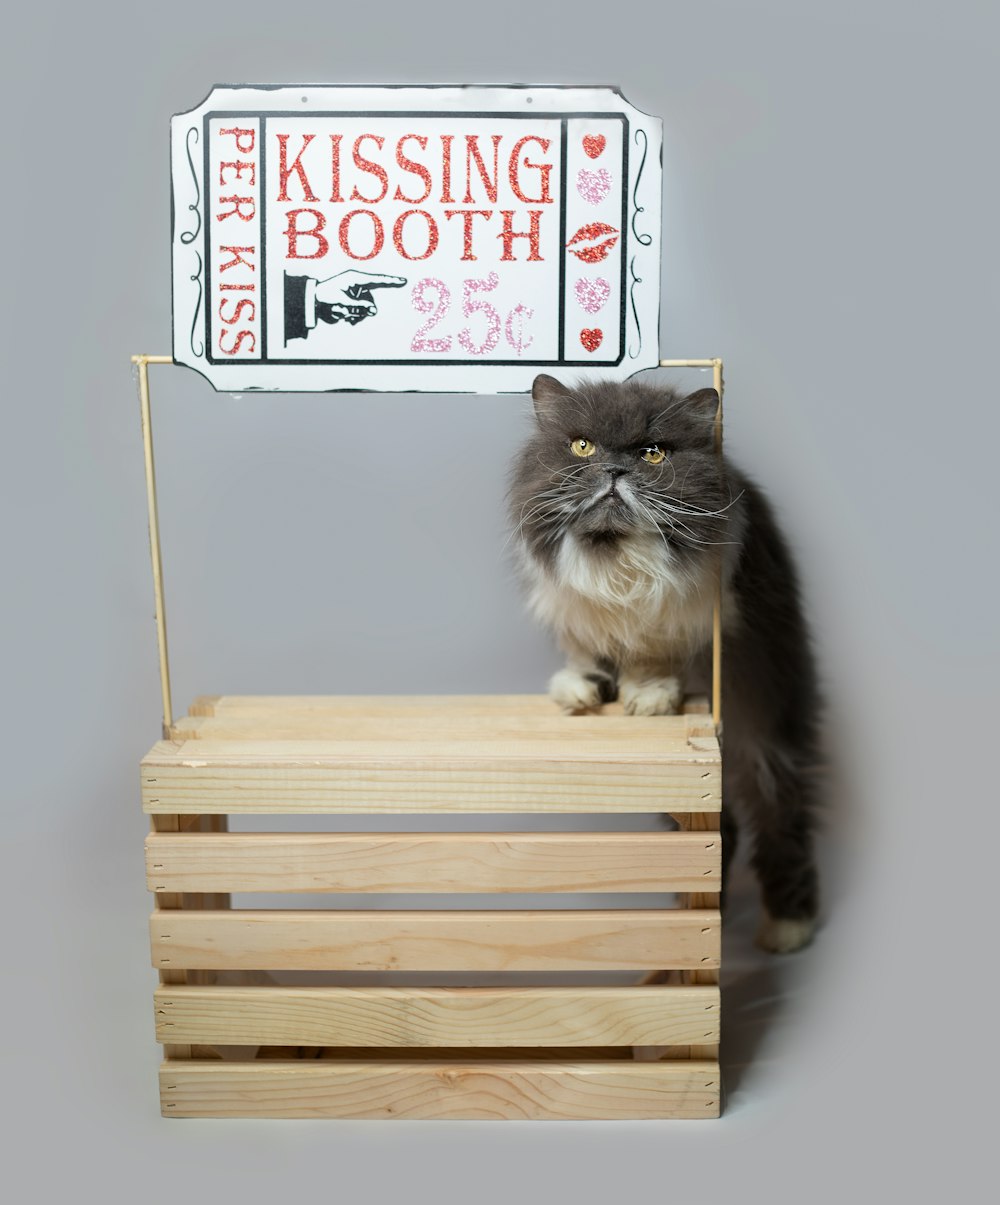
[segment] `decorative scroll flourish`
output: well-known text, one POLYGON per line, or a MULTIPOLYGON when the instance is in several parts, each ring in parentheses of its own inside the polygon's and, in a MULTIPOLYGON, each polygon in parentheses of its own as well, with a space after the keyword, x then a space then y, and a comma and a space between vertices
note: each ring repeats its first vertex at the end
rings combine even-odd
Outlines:
POLYGON ((637 204, 637 193, 645 165, 648 149, 648 138, 644 129, 636 128, 634 139, 638 145, 641 135, 642 143, 642 156, 634 183, 632 199, 633 211, 631 222, 632 236, 643 246, 650 246, 653 237, 647 232, 640 233, 636 227, 636 222, 640 214, 645 213, 645 208, 637 204))
POLYGON ((195 250, 198 263, 196 271, 190 276, 190 280, 197 284, 198 292, 189 339, 192 353, 197 357, 204 356, 204 345, 202 341, 197 347, 194 338, 201 307, 203 292, 201 278, 203 264, 200 254, 195 250))
POLYGON ((189 166, 196 194, 194 203, 188 206, 189 211, 194 213, 196 218, 196 225, 194 231, 186 231, 180 234, 180 241, 185 245, 191 244, 199 235, 202 222, 200 210, 200 191, 197 173, 193 162, 191 150, 191 138, 193 134, 196 143, 199 136, 197 126, 191 126, 187 133, 185 143, 189 166))
MULTIPOLYGON (((642 155, 633 186, 632 201, 631 233, 636 242, 644 248, 652 243, 652 235, 647 232, 639 232, 636 224, 640 214, 645 213, 645 208, 637 203, 637 195, 645 164, 648 151, 648 138, 644 129, 637 127, 633 140, 639 145, 641 137, 642 155)), ((629 298, 635 323, 636 342, 629 345, 629 358, 636 359, 640 353, 642 345, 642 332, 635 297, 636 286, 642 283, 642 278, 638 276, 635 270, 635 255, 633 255, 629 265, 631 280, 629 291, 629 298)))
POLYGON ((629 347, 629 357, 633 359, 638 358, 642 345, 641 327, 634 294, 636 285, 642 283, 642 278, 635 273, 635 256, 630 260, 629 268, 631 279, 631 284, 629 290, 629 296, 635 323, 637 342, 629 347))

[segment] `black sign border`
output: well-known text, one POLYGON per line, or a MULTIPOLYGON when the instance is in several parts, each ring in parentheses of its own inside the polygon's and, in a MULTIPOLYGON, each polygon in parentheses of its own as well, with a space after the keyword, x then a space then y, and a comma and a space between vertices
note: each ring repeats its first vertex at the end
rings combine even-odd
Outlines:
POLYGON ((456 113, 444 110, 410 110, 400 111, 366 110, 212 110, 202 117, 203 154, 205 289, 205 362, 214 366, 238 366, 269 365, 309 367, 371 365, 415 368, 452 367, 548 367, 553 369, 591 367, 600 370, 619 366, 625 359, 627 303, 626 273, 628 242, 629 119, 626 113, 583 111, 542 111, 531 113, 487 110, 456 113), (619 120, 622 124, 621 252, 619 338, 619 357, 613 361, 553 359, 538 360, 408 359, 295 359, 262 357, 216 358, 211 353, 211 264, 209 242, 210 215, 209 186, 209 124, 212 119, 259 119, 261 152, 261 332, 262 352, 266 352, 267 275, 264 189, 266 185, 266 121, 271 118, 317 117, 385 118, 457 116, 482 119, 493 118, 535 121, 560 120, 561 187, 560 240, 561 245, 558 344, 560 352, 565 349, 565 319, 567 138, 568 120, 619 120))

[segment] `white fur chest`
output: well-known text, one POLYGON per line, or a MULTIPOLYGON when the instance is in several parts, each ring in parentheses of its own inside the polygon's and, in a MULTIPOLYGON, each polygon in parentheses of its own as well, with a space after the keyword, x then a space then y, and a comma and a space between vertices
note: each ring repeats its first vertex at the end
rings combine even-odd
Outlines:
POLYGON ((555 630, 560 639, 582 647, 592 655, 606 657, 619 664, 667 654, 686 655, 705 643, 711 634, 715 574, 709 570, 695 577, 681 570, 660 536, 642 533, 621 540, 614 555, 588 549, 569 534, 564 538, 553 570, 545 570, 529 557, 525 560, 530 589, 530 604, 535 615, 555 630))

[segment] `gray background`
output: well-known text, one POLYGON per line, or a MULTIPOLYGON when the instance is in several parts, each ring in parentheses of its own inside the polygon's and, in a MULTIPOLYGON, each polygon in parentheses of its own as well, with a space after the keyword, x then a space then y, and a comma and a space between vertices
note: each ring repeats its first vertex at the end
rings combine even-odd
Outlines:
MULTIPOLYGON (((280 1193, 321 1200, 669 1199, 680 1202, 869 1200, 889 1191, 924 1200, 973 1188, 985 1162, 988 1046, 994 1046, 984 891, 995 785, 987 770, 996 669, 994 467, 996 460, 996 7, 986 3, 702 3, 464 6, 435 3, 129 5, 22 7, 5 30, 4 334, 4 846, 3 1128, 13 1200, 272 1200, 280 1193), (160 718, 137 409, 127 356, 169 351, 168 115, 196 104, 214 82, 514 81, 621 84, 631 102, 666 119, 662 354, 726 357, 729 449, 769 487, 797 549, 831 700, 831 736, 841 770, 826 844, 828 923, 813 950, 779 964, 749 952, 753 898, 743 881, 727 941, 728 1111, 721 1123, 566 1125, 162 1122, 157 1113, 137 760, 157 736, 160 718)), ((539 690, 556 659, 524 616, 502 555, 504 465, 527 427, 520 397, 217 397, 194 372, 152 369, 177 704, 200 692, 539 690)))

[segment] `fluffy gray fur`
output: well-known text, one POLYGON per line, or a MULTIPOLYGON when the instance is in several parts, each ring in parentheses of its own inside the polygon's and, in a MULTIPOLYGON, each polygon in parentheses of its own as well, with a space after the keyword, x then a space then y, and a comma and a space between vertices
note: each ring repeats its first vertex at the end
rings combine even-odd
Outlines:
POLYGON ((765 914, 758 939, 766 948, 787 953, 811 939, 817 912, 817 877, 813 855, 819 694, 794 564, 762 490, 714 448, 715 389, 684 396, 669 388, 638 382, 592 382, 569 388, 543 374, 533 384, 536 426, 511 468, 510 510, 520 562, 533 612, 555 632, 568 663, 549 683, 553 700, 567 712, 588 712, 618 698, 629 715, 667 714, 678 710, 685 691, 705 690, 709 682, 713 602, 720 565, 723 579, 724 857, 727 866, 736 845, 736 808, 753 833, 752 861, 761 885, 765 914), (571 445, 580 438, 594 446, 590 456, 576 456, 571 445))

